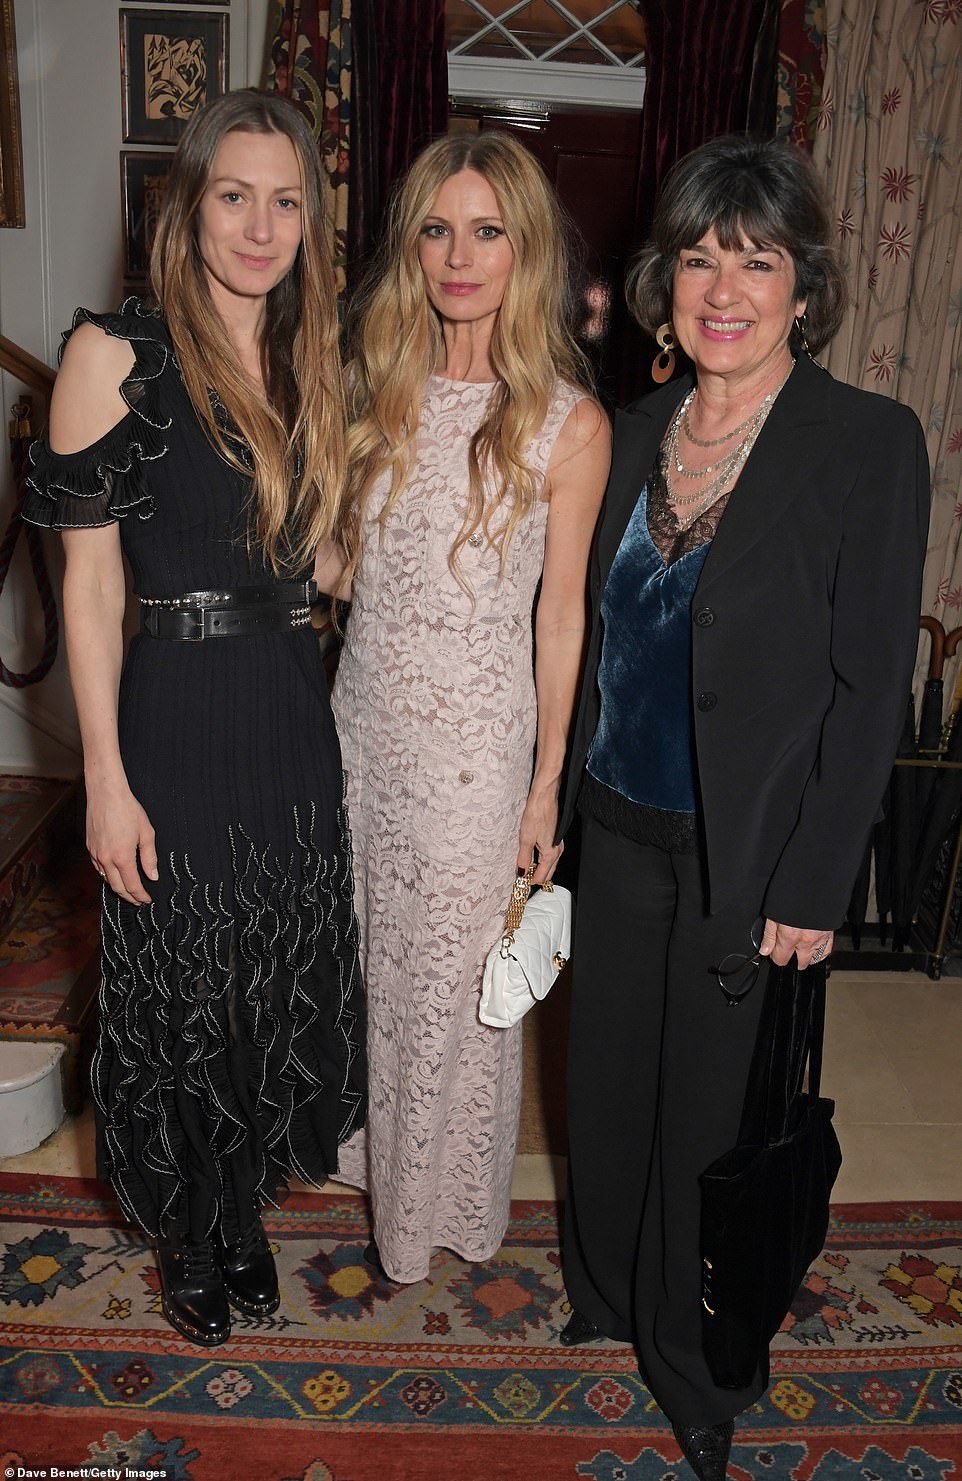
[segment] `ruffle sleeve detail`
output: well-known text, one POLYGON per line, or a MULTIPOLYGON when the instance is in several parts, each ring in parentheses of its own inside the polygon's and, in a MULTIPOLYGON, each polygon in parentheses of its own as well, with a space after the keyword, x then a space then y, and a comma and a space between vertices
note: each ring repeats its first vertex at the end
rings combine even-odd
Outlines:
POLYGON ((118 389, 130 411, 92 446, 70 454, 55 454, 45 436, 32 444, 22 516, 25 521, 50 529, 103 527, 130 513, 147 520, 154 512, 154 501, 148 485, 147 465, 167 454, 168 446, 165 434, 172 420, 161 408, 158 393, 159 379, 174 357, 161 316, 136 297, 130 297, 116 313, 98 314, 79 307, 70 330, 63 335, 63 345, 82 322, 94 323, 110 336, 127 340, 135 351, 134 365, 118 389))

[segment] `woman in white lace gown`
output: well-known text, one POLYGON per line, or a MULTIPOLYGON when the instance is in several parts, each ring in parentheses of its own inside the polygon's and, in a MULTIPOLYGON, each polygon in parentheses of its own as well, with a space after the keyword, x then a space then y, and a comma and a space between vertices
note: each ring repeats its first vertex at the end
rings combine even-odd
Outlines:
POLYGON ((549 878, 557 862, 557 792, 583 644, 586 560, 609 463, 609 427, 599 407, 579 386, 582 363, 563 326, 565 263, 557 207, 539 167, 523 147, 504 134, 438 140, 416 162, 395 199, 382 267, 363 305, 354 342, 353 516, 345 532, 348 566, 335 550, 319 575, 326 586, 353 597, 335 691, 354 845, 356 899, 369 1001, 370 1105, 367 1130, 344 1144, 338 1177, 369 1189, 378 1254, 388 1276, 407 1283, 423 1279, 437 1246, 479 1262, 498 1250, 507 1222, 521 1084, 520 1031, 482 1026, 477 1013, 484 958, 499 934, 517 871, 536 858, 535 884, 549 878))

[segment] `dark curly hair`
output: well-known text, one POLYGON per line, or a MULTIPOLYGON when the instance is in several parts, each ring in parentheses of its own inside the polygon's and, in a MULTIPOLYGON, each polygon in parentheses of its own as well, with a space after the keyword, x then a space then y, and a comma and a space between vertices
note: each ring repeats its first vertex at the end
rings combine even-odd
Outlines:
MULTIPOLYGON (((633 260, 626 286, 629 307, 637 320, 649 333, 671 316, 673 277, 679 252, 695 247, 712 227, 724 250, 739 250, 746 241, 759 248, 780 248, 789 254, 795 267, 795 296, 806 299, 805 340, 813 354, 830 341, 840 326, 847 297, 844 273, 834 247, 828 205, 823 186, 810 160, 798 147, 785 143, 730 135, 711 140, 675 163, 666 178, 657 203, 650 239, 633 260)), ((795 327, 790 341, 793 352, 803 348, 795 327)))

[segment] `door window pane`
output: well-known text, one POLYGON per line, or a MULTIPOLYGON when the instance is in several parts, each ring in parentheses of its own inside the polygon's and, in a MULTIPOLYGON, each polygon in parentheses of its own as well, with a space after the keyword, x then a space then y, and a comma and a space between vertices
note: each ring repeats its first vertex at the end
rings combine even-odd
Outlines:
POLYGON ((621 67, 639 63, 644 54, 644 26, 634 0, 447 0, 446 12, 449 52, 463 56, 554 60, 621 67))

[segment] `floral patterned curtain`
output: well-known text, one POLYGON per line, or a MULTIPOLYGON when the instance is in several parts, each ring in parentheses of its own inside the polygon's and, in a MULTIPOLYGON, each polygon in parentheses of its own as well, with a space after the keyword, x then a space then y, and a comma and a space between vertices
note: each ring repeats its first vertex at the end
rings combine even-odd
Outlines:
POLYGON ((268 33, 272 38, 265 85, 295 102, 307 118, 319 147, 323 167, 330 184, 329 229, 339 294, 344 295, 348 222, 351 94, 351 0, 274 0, 268 33))
MULTIPOLYGON (((835 204, 839 242, 848 274, 852 302, 843 327, 823 358, 836 378, 894 397, 914 408, 925 429, 933 477, 933 500, 922 608, 950 629, 962 623, 962 161, 962 0, 827 0, 828 55, 813 158, 829 184, 835 204)), ((950 702, 955 674, 946 666, 946 696, 950 702)))

